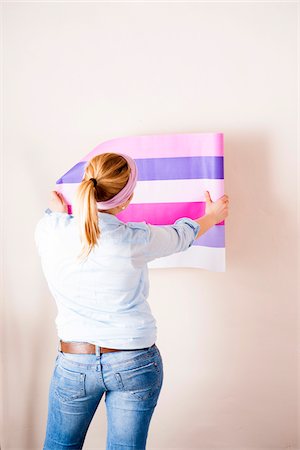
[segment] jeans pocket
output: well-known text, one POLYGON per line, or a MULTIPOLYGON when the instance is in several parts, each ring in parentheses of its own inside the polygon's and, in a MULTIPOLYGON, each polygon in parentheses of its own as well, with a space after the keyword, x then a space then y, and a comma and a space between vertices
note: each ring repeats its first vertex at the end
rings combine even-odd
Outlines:
POLYGON ((146 400, 159 393, 163 377, 161 360, 156 355, 149 359, 149 357, 138 361, 132 366, 119 370, 114 374, 122 391, 126 391, 134 398, 140 400, 146 400))
POLYGON ((55 368, 54 376, 55 384, 55 392, 58 397, 64 402, 70 401, 84 397, 86 394, 86 388, 85 384, 86 374, 81 371, 73 371, 59 364, 57 364, 55 368))

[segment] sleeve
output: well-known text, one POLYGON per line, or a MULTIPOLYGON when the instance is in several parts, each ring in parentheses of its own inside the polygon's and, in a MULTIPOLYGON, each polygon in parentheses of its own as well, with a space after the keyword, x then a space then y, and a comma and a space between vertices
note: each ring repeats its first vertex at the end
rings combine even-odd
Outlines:
POLYGON ((195 220, 185 217, 176 220, 174 224, 160 226, 147 224, 148 231, 146 237, 146 246, 145 253, 146 261, 148 262, 157 258, 169 255, 186 250, 193 244, 200 229, 200 225, 195 220))
POLYGON ((44 211, 44 215, 40 218, 35 227, 34 234, 34 239, 37 250, 40 256, 43 254, 47 247, 47 245, 50 241, 50 236, 53 230, 58 226, 59 222, 63 220, 67 223, 71 217, 68 213, 52 211, 52 210, 48 208, 44 211))

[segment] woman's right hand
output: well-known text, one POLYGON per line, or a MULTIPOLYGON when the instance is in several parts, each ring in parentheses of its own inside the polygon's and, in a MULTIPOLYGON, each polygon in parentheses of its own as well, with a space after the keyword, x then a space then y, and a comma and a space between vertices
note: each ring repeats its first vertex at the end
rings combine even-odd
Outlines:
POLYGON ((216 224, 220 222, 225 219, 228 215, 229 197, 225 194, 216 201, 214 202, 212 201, 210 196, 209 191, 205 191, 204 195, 205 195, 206 206, 205 207, 205 214, 208 214, 213 217, 213 219, 215 223, 216 224))

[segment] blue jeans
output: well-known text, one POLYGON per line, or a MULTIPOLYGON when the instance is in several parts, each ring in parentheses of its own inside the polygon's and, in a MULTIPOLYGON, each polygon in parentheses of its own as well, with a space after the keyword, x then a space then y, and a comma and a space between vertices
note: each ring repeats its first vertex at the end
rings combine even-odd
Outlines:
POLYGON ((107 417, 107 431, 106 450, 142 450, 146 449, 146 443, 150 421, 159 397, 163 380, 163 364, 159 348, 155 345, 146 349, 118 351, 99 354, 99 346, 96 347, 96 354, 71 354, 58 351, 49 389, 47 427, 43 450, 75 450, 82 449, 88 428, 104 392, 107 417))

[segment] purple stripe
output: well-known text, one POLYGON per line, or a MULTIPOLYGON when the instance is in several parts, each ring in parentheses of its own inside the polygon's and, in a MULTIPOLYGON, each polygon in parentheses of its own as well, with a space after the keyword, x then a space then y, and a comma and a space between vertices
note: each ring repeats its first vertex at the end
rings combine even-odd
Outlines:
POLYGON ((74 166, 59 179, 56 182, 56 184, 71 183, 79 183, 82 181, 84 174, 84 170, 87 163, 88 162, 79 162, 74 166))
POLYGON ((218 247, 225 248, 225 226, 223 225, 216 225, 211 228, 202 235, 198 239, 194 241, 193 246, 197 246, 218 247))
MULTIPOLYGON (((155 158, 135 159, 138 169, 138 181, 153 180, 191 179, 199 179, 203 178, 208 179, 223 179, 224 177, 223 156, 199 156, 197 157, 185 157, 163 158, 155 158)), ((55 184, 72 183, 80 183, 83 179, 85 167, 88 163, 88 161, 78 163, 60 178, 55 184)))
POLYGON ((185 157, 137 159, 136 162, 138 169, 139 177, 138 175, 138 180, 142 181, 147 180, 161 180, 184 179, 199 179, 203 178, 210 179, 224 179, 223 170, 223 156, 199 156, 197 157, 185 157))

